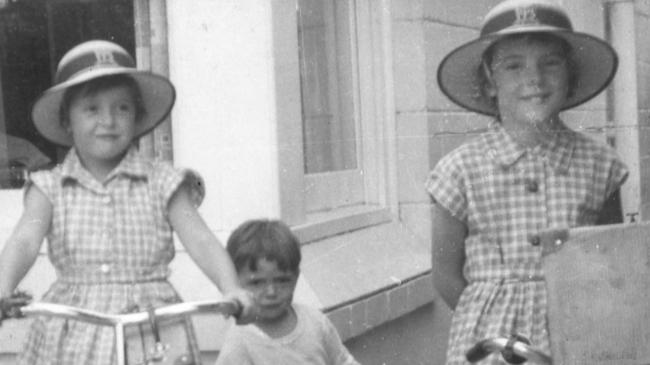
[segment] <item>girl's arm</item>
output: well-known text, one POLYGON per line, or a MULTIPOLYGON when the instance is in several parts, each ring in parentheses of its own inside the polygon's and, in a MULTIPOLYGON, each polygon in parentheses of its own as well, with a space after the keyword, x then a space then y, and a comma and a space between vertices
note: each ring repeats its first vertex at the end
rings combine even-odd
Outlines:
POLYGON ((16 287, 33 265, 38 255, 42 243, 51 223, 52 215, 52 205, 45 195, 32 184, 25 193, 24 210, 18 222, 0 254, 0 297, 5 297, 11 295, 16 287))
MULTIPOLYGON (((612 224, 623 223, 624 221, 620 197, 620 191, 616 190, 610 197, 605 200, 603 207, 599 213, 599 216, 596 222, 596 225, 603 225, 612 224)), ((631 220, 634 217, 630 217, 631 220)))
POLYGON ((240 323, 249 321, 253 315, 253 305, 252 296, 246 292, 239 286, 235 268, 226 250, 209 228, 191 201, 189 189, 183 184, 171 197, 168 207, 168 214, 171 225, 192 259, 214 284, 219 288, 226 298, 237 300, 243 307, 243 313, 239 319, 240 323))
POLYGON ((435 288, 439 293, 451 309, 455 309, 461 294, 467 284, 463 275, 463 267, 465 260, 465 247, 464 242, 467 234, 467 230, 465 224, 454 217, 446 210, 437 204, 433 204, 432 221, 432 238, 432 269, 433 283, 435 288))

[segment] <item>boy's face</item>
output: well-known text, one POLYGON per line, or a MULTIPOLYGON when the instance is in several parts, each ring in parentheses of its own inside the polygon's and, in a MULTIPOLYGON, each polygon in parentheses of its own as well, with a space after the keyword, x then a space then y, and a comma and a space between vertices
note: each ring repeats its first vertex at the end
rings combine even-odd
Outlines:
POLYGON ((496 97, 501 121, 517 123, 530 123, 536 125, 547 122, 557 116, 568 97, 569 87, 569 67, 565 52, 559 42, 545 41, 533 41, 523 38, 500 41, 495 47, 491 68, 490 84, 487 89, 489 96, 496 97))
POLYGON ((71 101, 69 111, 69 128, 72 134, 75 146, 80 157, 85 164, 89 164, 115 167, 119 162, 130 145, 135 135, 135 129, 136 109, 132 94, 127 86, 111 88, 87 95, 79 95, 71 101))
POLYGON ((263 322, 272 322, 282 320, 288 315, 294 292, 297 282, 298 274, 291 271, 284 271, 279 269, 276 261, 269 261, 265 259, 261 259, 257 261, 257 271, 252 271, 249 267, 245 267, 239 270, 238 275, 240 285, 254 294, 255 300, 258 307, 258 321, 263 322))

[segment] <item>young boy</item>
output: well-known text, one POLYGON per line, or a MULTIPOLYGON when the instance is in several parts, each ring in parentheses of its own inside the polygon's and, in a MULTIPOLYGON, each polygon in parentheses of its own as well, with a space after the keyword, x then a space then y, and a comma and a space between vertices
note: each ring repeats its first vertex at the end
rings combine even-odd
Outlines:
POLYGON ((258 309, 256 321, 251 325, 233 327, 228 334, 216 364, 221 365, 233 364, 238 365, 254 364, 259 365, 267 364, 300 365, 310 364, 329 365, 353 365, 358 363, 343 345, 336 330, 328 319, 319 310, 292 302, 294 292, 300 271, 299 267, 301 258, 300 247, 298 240, 284 223, 274 220, 250 220, 240 225, 232 234, 227 243, 227 250, 233 260, 241 286, 253 293, 258 309))

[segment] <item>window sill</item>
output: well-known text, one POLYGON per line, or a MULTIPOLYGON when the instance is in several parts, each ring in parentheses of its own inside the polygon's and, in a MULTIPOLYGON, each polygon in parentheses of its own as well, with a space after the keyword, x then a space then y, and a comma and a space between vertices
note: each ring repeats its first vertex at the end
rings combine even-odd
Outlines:
MULTIPOLYGON (((343 340, 357 336, 384 323, 404 315, 432 301, 433 297, 433 289, 430 277, 430 251, 427 245, 420 241, 399 222, 392 222, 385 224, 380 224, 360 230, 314 242, 303 247, 303 259, 301 267, 302 278, 312 293, 316 300, 308 300, 314 304, 319 305, 336 326, 343 340)), ((296 300, 304 299, 297 295, 296 300)))
POLYGON ((308 214, 307 219, 308 223, 291 227, 292 230, 303 244, 325 239, 330 237, 368 227, 390 222, 393 218, 389 209, 384 207, 364 205, 336 209, 331 211, 308 214))

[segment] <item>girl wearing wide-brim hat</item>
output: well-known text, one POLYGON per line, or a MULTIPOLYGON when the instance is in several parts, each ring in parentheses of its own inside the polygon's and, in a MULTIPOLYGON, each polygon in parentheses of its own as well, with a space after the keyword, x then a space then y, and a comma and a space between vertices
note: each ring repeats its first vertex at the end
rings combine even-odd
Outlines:
MULTIPOLYGON (((252 299, 238 285, 234 267, 223 247, 196 211, 203 196, 203 183, 196 172, 173 167, 170 163, 151 160, 140 155, 134 143, 138 137, 151 130, 167 116, 174 104, 175 90, 169 79, 136 68, 134 60, 122 47, 109 41, 95 40, 82 43, 65 53, 58 66, 55 85, 43 93, 33 106, 33 120, 38 130, 48 139, 58 144, 71 147, 62 163, 51 170, 32 173, 25 187, 24 211, 0 256, 0 298, 10 295, 34 262, 45 237, 48 241, 48 255, 56 271, 56 280, 43 297, 43 301, 70 305, 105 313, 122 313, 180 301, 178 294, 167 280, 169 273, 168 265, 174 256, 173 234, 176 233, 192 258, 225 295, 244 304, 244 317, 251 317, 252 299)), ((19 357, 19 364, 112 364, 116 346, 111 328, 53 318, 37 318, 32 324, 24 350, 19 357)), ((189 320, 178 324, 170 331, 174 338, 170 355, 178 356, 177 363, 200 363, 200 358, 189 320)))
MULTIPOLYGON (((433 201, 433 284, 454 311, 449 338, 447 364, 465 364, 465 351, 482 339, 518 333, 548 353, 550 349, 546 316, 546 291, 541 263, 540 231, 553 227, 574 227, 621 219, 603 214, 627 176, 627 169, 611 148, 567 128, 560 118, 560 112, 588 101, 605 88, 614 76, 617 66, 617 54, 606 42, 593 36, 573 31, 571 22, 565 10, 555 2, 546 0, 506 0, 494 7, 485 17, 479 37, 451 51, 438 66, 438 82, 443 93, 461 107, 494 118, 487 131, 452 151, 440 160, 429 176, 425 186, 433 201)), ((497 354, 481 363, 502 363, 497 354)))

